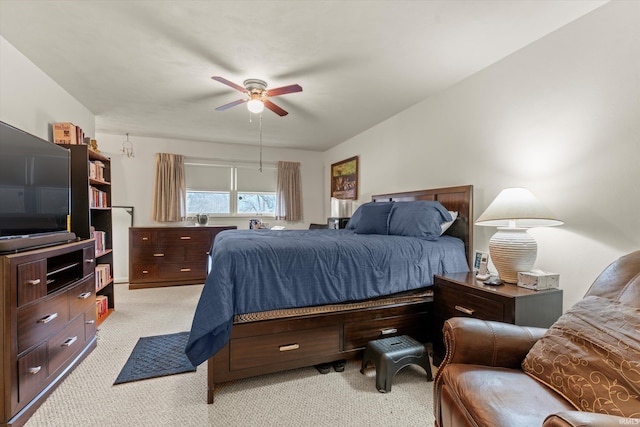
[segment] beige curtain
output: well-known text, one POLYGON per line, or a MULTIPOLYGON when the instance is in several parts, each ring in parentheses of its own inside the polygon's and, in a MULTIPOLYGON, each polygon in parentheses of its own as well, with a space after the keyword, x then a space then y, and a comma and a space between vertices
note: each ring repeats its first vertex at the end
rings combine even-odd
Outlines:
POLYGON ((279 161, 278 166, 277 187, 276 194, 277 198, 276 207, 276 218, 288 221, 300 221, 303 219, 302 196, 302 191, 300 173, 300 162, 291 162, 279 161))
POLYGON ((163 153, 156 153, 156 160, 152 212, 152 220, 158 222, 175 222, 184 220, 186 216, 186 185, 184 169, 184 156, 180 155, 163 153))

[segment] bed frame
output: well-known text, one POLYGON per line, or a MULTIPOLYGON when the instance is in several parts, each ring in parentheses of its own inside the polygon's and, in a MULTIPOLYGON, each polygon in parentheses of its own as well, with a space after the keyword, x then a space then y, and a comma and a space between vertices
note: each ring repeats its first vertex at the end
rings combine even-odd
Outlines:
MULTIPOLYGON (((361 303, 330 306, 297 314, 284 310, 281 315, 257 316, 256 320, 235 320, 229 343, 208 360, 208 404, 214 403, 214 386, 224 382, 339 360, 359 357, 367 342, 381 337, 407 334, 425 343, 432 340, 429 325, 433 300, 430 295, 392 298, 361 303)), ((468 263, 472 266, 473 230, 473 188, 469 185, 371 196, 373 201, 396 201, 437 200, 448 209, 458 211, 458 218, 446 233, 464 240, 468 263)))

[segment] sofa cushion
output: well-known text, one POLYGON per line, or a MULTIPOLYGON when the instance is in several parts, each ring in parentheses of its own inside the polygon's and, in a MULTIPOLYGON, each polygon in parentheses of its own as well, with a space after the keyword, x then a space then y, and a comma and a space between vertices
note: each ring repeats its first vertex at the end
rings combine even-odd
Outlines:
POLYGON ((561 394, 579 410, 627 417, 640 418, 640 309, 618 303, 605 298, 594 296, 588 296, 565 313, 532 348, 523 361, 522 368, 527 374, 561 394))
MULTIPOLYGON (((465 412, 475 421, 474 425, 487 426, 541 426, 546 416, 550 413, 571 410, 572 406, 558 395, 549 391, 545 386, 530 378, 518 369, 513 369, 464 364, 450 364, 443 370, 443 395, 450 393, 454 398, 441 401, 443 418, 452 419, 453 415, 460 411, 455 408, 448 408, 454 404, 463 407, 465 412)), ((452 423, 444 423, 444 425, 462 425, 453 419, 452 423)))

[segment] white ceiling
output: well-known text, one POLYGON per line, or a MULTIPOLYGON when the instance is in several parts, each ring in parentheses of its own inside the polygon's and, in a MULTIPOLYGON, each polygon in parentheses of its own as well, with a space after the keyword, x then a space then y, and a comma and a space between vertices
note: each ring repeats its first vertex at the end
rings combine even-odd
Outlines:
POLYGON ((244 95, 210 78, 216 74, 241 85, 246 78, 262 78, 273 88, 298 83, 304 91, 270 99, 290 113, 283 118, 265 109, 263 116, 263 145, 323 151, 336 145, 486 67, 598 7, 607 1, 565 0, 363 1, 196 1, 0 0, 0 34, 96 115, 96 131, 102 133, 248 144, 258 144, 258 119, 250 123, 245 104, 220 112, 214 108, 240 98, 244 95))

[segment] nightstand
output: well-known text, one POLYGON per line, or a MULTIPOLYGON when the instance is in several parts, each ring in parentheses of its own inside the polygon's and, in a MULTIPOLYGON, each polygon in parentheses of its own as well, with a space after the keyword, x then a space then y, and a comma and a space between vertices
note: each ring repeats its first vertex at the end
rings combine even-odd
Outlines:
POLYGON ((434 340, 433 345, 433 352, 434 364, 439 365, 445 355, 442 331, 444 322, 451 317, 472 317, 484 320, 496 321, 525 326, 531 326, 547 328, 557 320, 562 313, 562 299, 563 293, 561 289, 551 289, 536 291, 509 284, 505 284, 497 287, 485 285, 480 281, 476 280, 473 273, 455 273, 440 276, 436 275, 434 279, 434 311, 432 335, 434 340))

